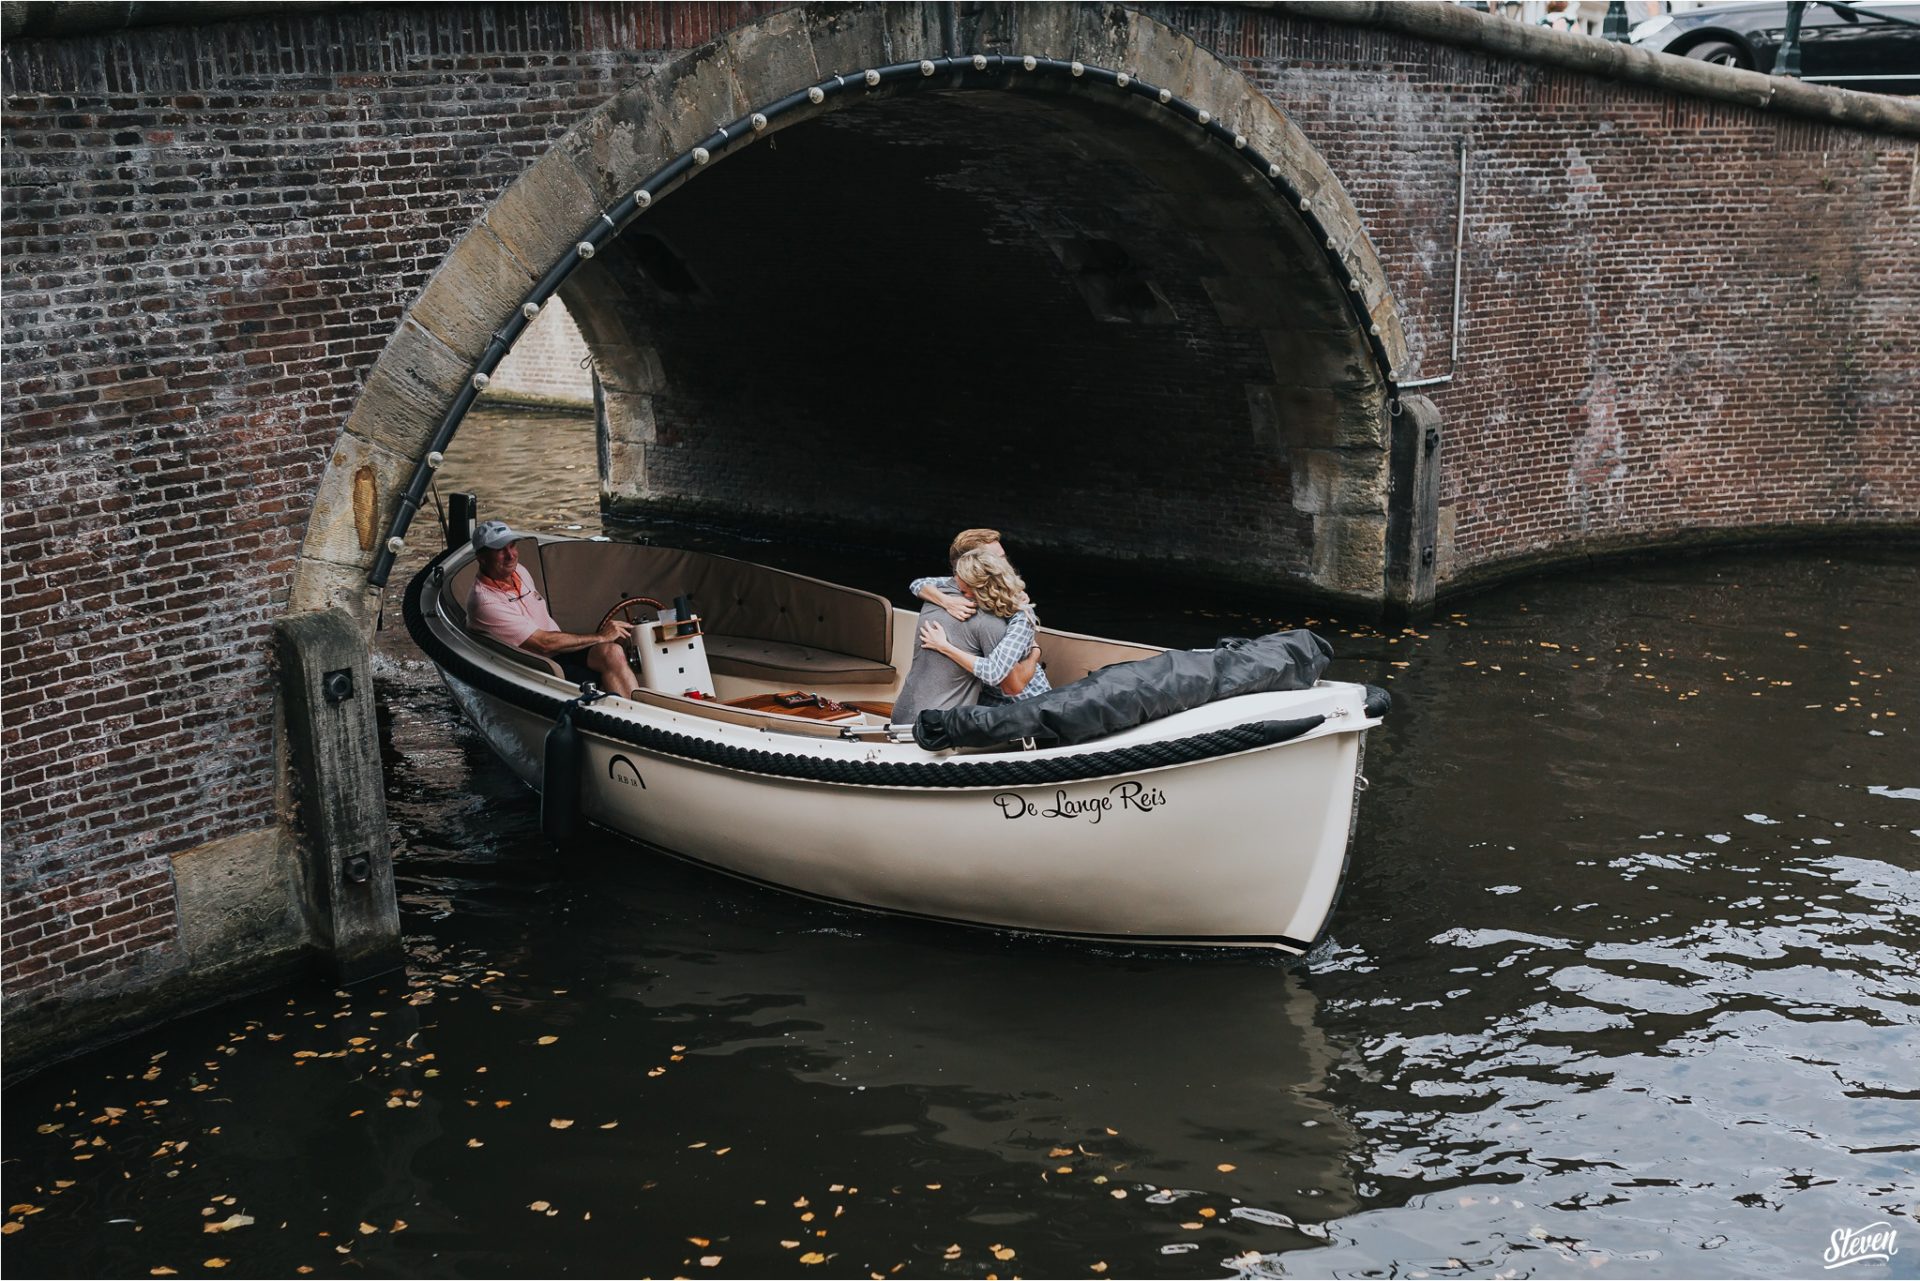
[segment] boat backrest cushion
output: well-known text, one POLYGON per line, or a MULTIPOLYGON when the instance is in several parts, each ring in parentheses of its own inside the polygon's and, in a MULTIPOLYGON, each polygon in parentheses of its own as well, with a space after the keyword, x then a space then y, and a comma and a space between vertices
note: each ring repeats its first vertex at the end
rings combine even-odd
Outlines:
POLYGON ((1139 660, 1163 652, 1159 647, 1114 641, 1041 627, 1038 638, 1050 684, 1056 688, 1081 679, 1093 671, 1112 664, 1139 660))
POLYGON ((684 550, 623 544, 570 541, 549 543, 541 549, 549 606, 565 631, 591 631, 609 607, 626 596, 649 596, 671 607, 677 595, 689 594, 707 633, 800 645, 888 663, 892 644, 893 611, 890 603, 878 595, 717 555, 684 550))

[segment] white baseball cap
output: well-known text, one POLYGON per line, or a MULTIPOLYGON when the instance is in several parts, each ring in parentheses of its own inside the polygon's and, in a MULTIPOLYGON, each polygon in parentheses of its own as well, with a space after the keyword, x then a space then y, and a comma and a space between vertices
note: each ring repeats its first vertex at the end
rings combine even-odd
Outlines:
POLYGON ((474 528, 471 538, 471 546, 475 552, 482 550, 497 550, 517 541, 526 535, 512 529, 503 521, 495 519, 482 522, 474 528))

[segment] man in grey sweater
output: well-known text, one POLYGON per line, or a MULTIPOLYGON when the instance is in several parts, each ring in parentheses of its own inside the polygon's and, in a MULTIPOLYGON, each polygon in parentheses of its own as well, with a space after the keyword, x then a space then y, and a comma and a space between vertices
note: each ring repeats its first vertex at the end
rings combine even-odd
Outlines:
MULTIPOLYGON (((951 576, 915 579, 908 590, 925 602, 913 627, 918 637, 921 625, 931 618, 940 622, 951 645, 977 658, 993 651, 1005 636, 1009 621, 977 608, 951 576)), ((979 703, 984 686, 971 672, 929 648, 916 648, 912 665, 895 701, 892 722, 910 725, 923 710, 947 709, 979 703)), ((950 565, 966 552, 982 547, 1004 556, 998 530, 971 529, 960 532, 949 548, 950 565)), ((1038 667, 1038 647, 999 684, 1001 692, 1012 696, 1024 689, 1038 667)))

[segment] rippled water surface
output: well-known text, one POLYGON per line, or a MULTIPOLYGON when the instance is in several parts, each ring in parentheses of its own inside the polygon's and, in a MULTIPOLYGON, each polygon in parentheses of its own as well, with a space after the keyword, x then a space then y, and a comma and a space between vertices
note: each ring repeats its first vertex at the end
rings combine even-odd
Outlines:
MULTIPOLYGON (((4 1263, 11 1274, 760 1275, 1920 1276, 1920 690, 1912 666, 1920 557, 1890 552, 1724 557, 1567 575, 1468 599, 1416 633, 1314 620, 1340 653, 1331 676, 1388 685, 1397 708, 1372 739, 1351 875, 1328 941, 1305 962, 1125 951, 891 922, 741 886, 600 833, 556 853, 538 837, 536 802, 461 724, 431 670, 394 630, 381 637, 380 717, 410 969, 383 982, 271 992, 184 1020, 45 1073, 7 1092, 4 1263), (1897 1233, 1897 1253, 1827 1272, 1832 1233, 1880 1223, 1897 1233)), ((1026 566, 1049 623, 1180 645, 1307 619, 1297 612, 1057 574, 1026 566)), ((669 535, 894 593, 939 550, 804 549, 682 529, 669 535)), ((560 527, 591 508, 591 453, 507 515, 560 527)), ((579 441, 577 422, 473 427, 506 440, 579 441)))

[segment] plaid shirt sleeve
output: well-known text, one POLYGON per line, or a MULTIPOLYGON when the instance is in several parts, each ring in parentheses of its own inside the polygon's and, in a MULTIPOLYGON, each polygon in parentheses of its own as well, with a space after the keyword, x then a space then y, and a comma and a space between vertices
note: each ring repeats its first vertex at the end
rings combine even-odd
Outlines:
POLYGON ((1030 611, 1023 608, 1010 617, 1005 635, 992 651, 975 660, 973 674, 984 684, 991 688, 997 687, 1032 648, 1035 642, 1034 620, 1030 611))
POLYGON ((919 597, 922 589, 930 584, 947 595, 960 595, 956 581, 950 576, 929 576, 913 580, 909 586, 909 594, 915 598, 919 597))

